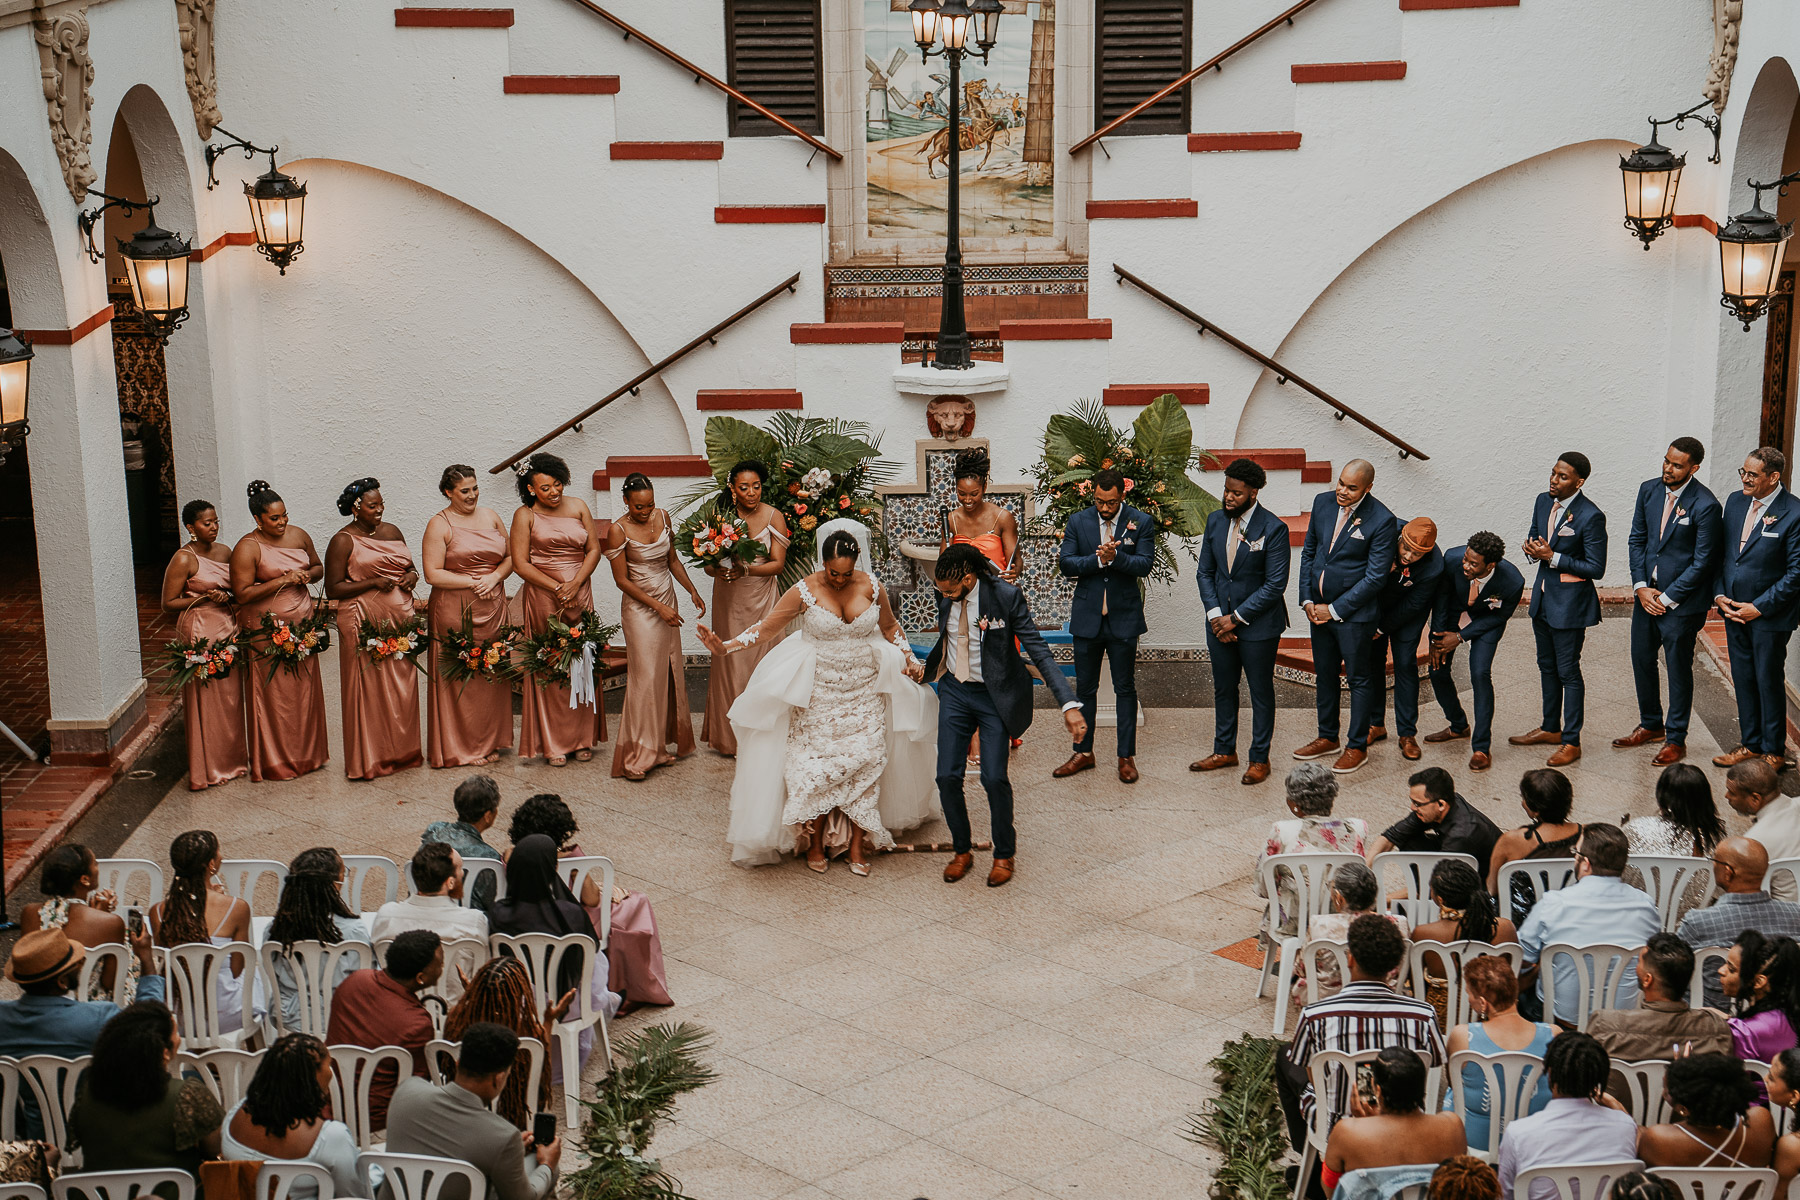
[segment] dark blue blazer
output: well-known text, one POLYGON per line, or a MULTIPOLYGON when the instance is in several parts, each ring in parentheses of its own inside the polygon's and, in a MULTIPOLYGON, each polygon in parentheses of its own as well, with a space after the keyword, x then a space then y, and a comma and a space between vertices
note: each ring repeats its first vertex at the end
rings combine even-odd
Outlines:
POLYGON ((1753 604, 1772 629, 1793 630, 1800 621, 1800 502, 1785 487, 1775 496, 1740 551, 1738 541, 1751 499, 1740 490, 1725 498, 1722 520, 1723 549, 1714 594, 1753 604))
MULTIPOLYGON (((1435 547, 1411 565, 1400 562, 1397 551, 1377 600, 1377 625, 1381 632, 1391 635, 1422 625, 1430 616, 1437 602, 1439 589, 1444 578, 1445 562, 1443 552, 1435 547)), ((1396 547, 1399 529, 1406 523, 1395 517, 1396 547)))
POLYGON ((1205 611, 1217 609, 1244 622, 1235 631, 1240 640, 1259 641, 1279 639, 1288 624, 1284 596, 1290 574, 1291 548, 1288 524, 1259 503, 1245 525, 1245 535, 1229 572, 1226 568, 1230 518, 1220 509, 1207 516, 1196 576, 1205 611))
POLYGON ((1667 601, 1679 607, 1667 616, 1682 621, 1703 622, 1712 602, 1711 588, 1722 543, 1722 509, 1714 494, 1695 478, 1686 484, 1665 528, 1661 528, 1666 491, 1660 477, 1642 483, 1636 502, 1628 545, 1632 582, 1645 584, 1662 592, 1667 601))
MULTIPOLYGON (((980 633, 982 679, 1010 738, 1022 736, 1032 721, 1032 678, 1014 642, 1026 653, 1060 706, 1076 700, 1072 688, 1035 625, 1022 591, 987 573, 978 580, 980 614, 989 626, 980 633)), ((926 656, 925 679, 936 680, 946 666, 947 619, 953 603, 939 593, 937 599, 939 641, 926 656)))
POLYGON ((1607 538, 1604 513, 1583 493, 1579 493, 1559 512, 1557 530, 1546 529, 1553 499, 1547 491, 1536 497, 1529 538, 1544 538, 1559 557, 1557 566, 1538 561, 1529 604, 1530 616, 1543 619, 1551 628, 1572 629, 1599 624, 1601 611, 1594 581, 1605 573, 1607 538))
POLYGON ((1458 546, 1443 555, 1444 568, 1432 621, 1433 633, 1458 632, 1466 643, 1482 639, 1498 639, 1503 633, 1524 591, 1523 576, 1519 569, 1505 559, 1498 562, 1472 607, 1467 603, 1468 583, 1462 571, 1465 547, 1458 546), (1466 628, 1459 628, 1461 615, 1469 612, 1472 620, 1466 628))
POLYGON ((1067 522, 1058 562, 1063 575, 1077 580, 1071 609, 1070 630, 1075 637, 1096 638, 1101 631, 1102 595, 1116 635, 1131 637, 1147 632, 1139 581, 1150 574, 1155 564, 1156 528, 1152 517, 1124 503, 1115 519, 1115 539, 1120 543, 1111 565, 1100 563, 1097 553, 1103 526, 1097 509, 1091 506, 1072 515, 1067 522))
POLYGON ((1376 619, 1376 602, 1396 553, 1397 537, 1393 513, 1372 495, 1365 496, 1333 548, 1330 544, 1340 511, 1333 490, 1328 490, 1315 497, 1300 558, 1299 577, 1299 602, 1329 603, 1345 623, 1372 622, 1376 619))

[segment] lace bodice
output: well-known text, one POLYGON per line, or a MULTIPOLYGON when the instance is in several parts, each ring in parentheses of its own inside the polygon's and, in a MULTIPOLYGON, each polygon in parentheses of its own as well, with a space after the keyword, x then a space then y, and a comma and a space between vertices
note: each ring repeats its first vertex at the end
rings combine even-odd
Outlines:
POLYGON ((880 583, 873 580, 875 591, 872 601, 864 611, 848 622, 829 610, 822 607, 803 579, 796 585, 806 606, 802 619, 802 629, 807 638, 820 642, 854 644, 865 643, 878 626, 880 618, 880 583))

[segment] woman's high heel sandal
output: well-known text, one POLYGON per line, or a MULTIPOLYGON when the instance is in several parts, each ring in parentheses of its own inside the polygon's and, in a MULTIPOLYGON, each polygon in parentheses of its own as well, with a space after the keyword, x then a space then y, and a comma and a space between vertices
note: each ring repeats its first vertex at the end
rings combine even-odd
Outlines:
POLYGON ((870 864, 866 862, 849 861, 849 869, 852 874, 862 877, 866 877, 870 875, 870 864))
POLYGON ((822 844, 823 819, 817 819, 803 825, 808 835, 808 852, 805 862, 809 870, 823 874, 828 870, 830 859, 822 844), (819 850, 820 857, 816 862, 811 856, 811 850, 819 850))

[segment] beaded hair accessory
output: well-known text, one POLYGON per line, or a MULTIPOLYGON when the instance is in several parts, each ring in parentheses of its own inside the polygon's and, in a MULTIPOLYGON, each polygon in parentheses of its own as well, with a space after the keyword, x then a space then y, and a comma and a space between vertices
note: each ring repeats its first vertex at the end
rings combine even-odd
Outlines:
POLYGON ((515 472, 520 478, 528 480, 533 473, 532 461, 530 458, 526 458, 515 465, 515 472))

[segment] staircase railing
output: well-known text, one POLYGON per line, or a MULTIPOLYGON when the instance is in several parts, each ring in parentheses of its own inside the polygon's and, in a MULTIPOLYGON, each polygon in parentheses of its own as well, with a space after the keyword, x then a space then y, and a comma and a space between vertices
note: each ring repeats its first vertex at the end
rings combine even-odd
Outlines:
POLYGON ((1337 420, 1350 418, 1398 448, 1401 458, 1413 457, 1422 461, 1428 460, 1429 456, 1348 406, 1269 356, 1257 350, 1148 283, 1130 271, 1115 263, 1113 267, 1121 285, 1129 283, 1198 326, 1202 335, 1212 333, 1232 347, 1275 373, 1278 385, 1293 382, 1331 407, 1337 420))
POLYGON ((1300 0, 1291 7, 1212 58, 1202 63, 1149 97, 1080 140, 1070 147, 1069 154, 1074 155, 1111 133, 1121 125, 1171 94, 1188 85, 1209 70, 1222 70, 1222 65, 1226 60, 1248 47, 1279 26, 1292 23, 1294 17, 1314 4, 1319 0, 1300 0))
POLYGON ((801 277, 798 272, 664 358, 655 363, 592 405, 502 462, 490 468, 490 473, 496 474, 511 468, 518 462, 569 430, 577 427, 589 417, 623 395, 637 393, 641 385, 684 357, 704 343, 712 343, 718 335, 783 292, 794 292, 801 277))
POLYGON ((635 38, 648 48, 660 54, 694 76, 696 83, 705 82, 739 102, 753 109, 764 117, 836 161, 843 161, 843 154, 813 135, 806 132, 733 86, 648 36, 591 0, 571 0, 576 4, 618 28, 627 40, 635 38))

